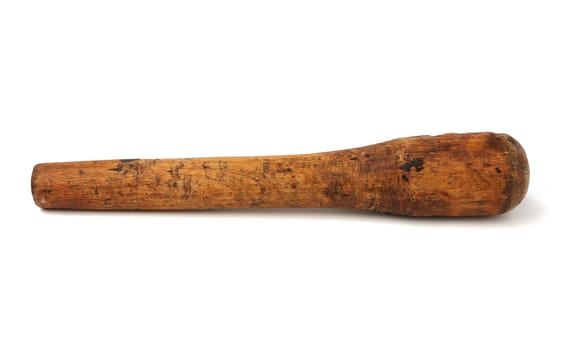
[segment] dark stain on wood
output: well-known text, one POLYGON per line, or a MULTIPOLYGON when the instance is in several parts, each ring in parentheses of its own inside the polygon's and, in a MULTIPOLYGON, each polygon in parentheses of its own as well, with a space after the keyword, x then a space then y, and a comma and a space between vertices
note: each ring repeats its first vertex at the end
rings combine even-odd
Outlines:
POLYGON ((121 172, 123 169, 123 165, 121 164, 117 165, 116 167, 108 169, 108 170, 117 172, 121 172))
POLYGON ((423 170, 424 160, 421 158, 413 158, 409 160, 403 165, 399 168, 407 172, 410 172, 413 167, 415 168, 416 172, 419 172, 423 170))

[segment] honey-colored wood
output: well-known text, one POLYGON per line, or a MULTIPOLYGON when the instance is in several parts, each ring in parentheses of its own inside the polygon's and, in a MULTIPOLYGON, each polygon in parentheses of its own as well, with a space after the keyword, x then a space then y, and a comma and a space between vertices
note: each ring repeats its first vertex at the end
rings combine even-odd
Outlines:
POLYGON ((346 208, 412 216, 484 216, 504 213, 517 206, 526 194, 529 181, 529 169, 525 152, 518 142, 506 134, 473 133, 402 138, 369 146, 338 151, 303 155, 251 157, 111 160, 37 164, 32 172, 32 191, 35 202, 41 208, 55 208, 101 210, 177 210, 233 208, 346 208))

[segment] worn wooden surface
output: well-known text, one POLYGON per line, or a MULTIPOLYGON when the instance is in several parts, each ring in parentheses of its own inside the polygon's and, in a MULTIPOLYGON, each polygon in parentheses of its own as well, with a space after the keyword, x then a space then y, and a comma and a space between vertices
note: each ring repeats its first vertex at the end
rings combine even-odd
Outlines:
POLYGON ((478 216, 504 213, 516 206, 525 196, 529 180, 529 169, 525 152, 516 140, 505 134, 474 133, 403 138, 359 148, 314 154, 285 156, 123 160, 93 161, 39 164, 34 167, 32 178, 32 192, 36 204, 43 208, 56 208, 102 210, 165 210, 243 208, 346 208, 412 216, 478 216))

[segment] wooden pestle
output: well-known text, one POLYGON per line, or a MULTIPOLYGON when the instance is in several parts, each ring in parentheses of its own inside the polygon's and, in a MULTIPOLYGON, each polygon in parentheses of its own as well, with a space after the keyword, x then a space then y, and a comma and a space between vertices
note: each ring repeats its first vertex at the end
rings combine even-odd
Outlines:
POLYGON ((505 213, 520 203, 527 191, 529 180, 529 167, 525 152, 518 142, 506 134, 484 133, 469 133, 401 138, 364 147, 315 154, 279 156, 164 159, 131 159, 37 164, 34 168, 31 182, 34 201, 41 208, 104 210, 181 210, 235 208, 344 208, 412 216, 484 216, 505 213))

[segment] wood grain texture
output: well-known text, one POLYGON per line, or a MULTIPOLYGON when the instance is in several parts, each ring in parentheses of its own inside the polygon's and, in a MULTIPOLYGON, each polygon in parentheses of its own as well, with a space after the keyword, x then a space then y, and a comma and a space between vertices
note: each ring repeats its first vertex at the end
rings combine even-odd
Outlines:
POLYGON ((100 210, 176 210, 238 208, 345 208, 413 216, 484 216, 504 213, 517 206, 526 194, 529 181, 529 169, 525 152, 518 142, 506 134, 472 133, 402 138, 378 144, 358 148, 314 154, 283 156, 205 158, 111 160, 37 164, 32 172, 32 193, 36 204, 42 208, 54 208, 100 210))

